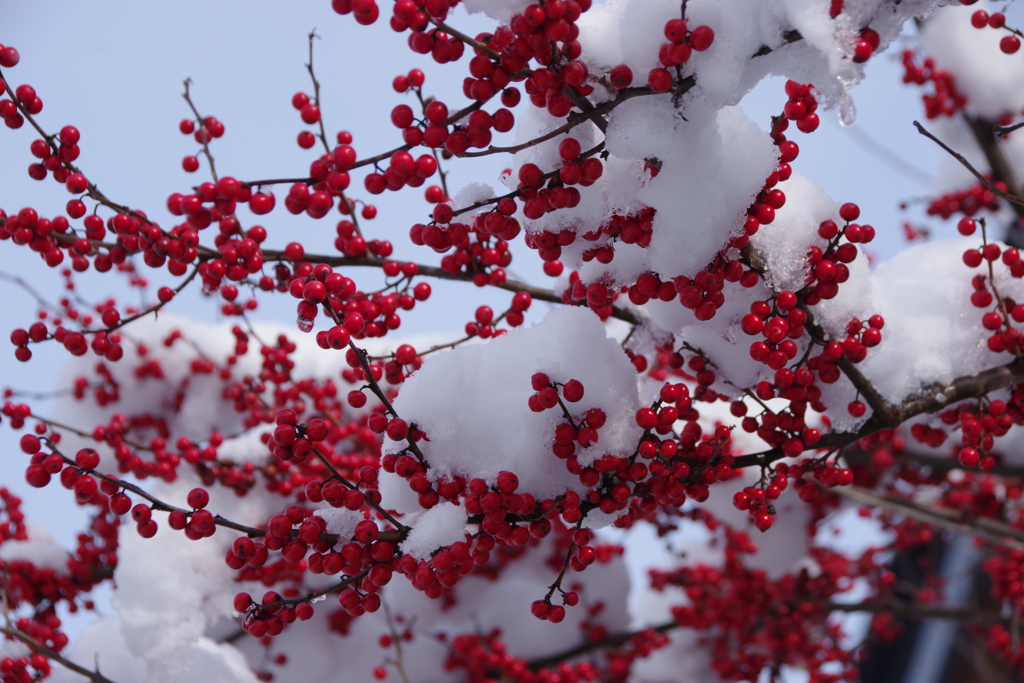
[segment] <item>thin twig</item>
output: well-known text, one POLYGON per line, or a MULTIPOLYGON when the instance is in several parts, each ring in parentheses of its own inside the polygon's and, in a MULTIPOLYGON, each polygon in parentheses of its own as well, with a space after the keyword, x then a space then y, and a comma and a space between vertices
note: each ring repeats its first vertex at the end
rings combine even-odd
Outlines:
MULTIPOLYGON (((365 503, 374 509, 396 528, 402 536, 403 541, 405 536, 410 531, 410 527, 403 524, 396 519, 388 512, 370 498, 366 493, 360 492, 363 496, 365 503)), ((350 482, 343 476, 338 471, 325 455, 318 450, 314 445, 313 452, 331 473, 334 478, 351 490, 359 491, 358 487, 350 482)))
POLYGON ((442 21, 434 19, 428 15, 428 18, 437 28, 464 43, 478 50, 488 57, 494 60, 498 60, 502 57, 497 51, 485 44, 472 38, 442 21))
POLYGON ((987 178, 971 165, 965 157, 952 149, 927 130, 918 122, 914 120, 914 125, 920 133, 935 142, 958 161, 979 180, 979 182, 996 195, 1014 204, 1024 206, 1024 200, 1014 195, 1004 191, 995 186, 993 182, 987 178))
POLYGON ((1008 134, 1021 128, 1024 127, 1024 120, 1020 121, 1020 122, 1007 126, 994 125, 992 129, 999 137, 1003 137, 1008 134))
POLYGON ((184 82, 184 90, 183 97, 189 106, 196 118, 203 147, 203 152, 207 159, 210 167, 210 172, 215 183, 219 180, 216 172, 214 159, 209 149, 209 145, 210 139, 208 130, 205 124, 206 119, 200 115, 191 99, 189 90, 191 82, 191 78, 186 78, 184 82))
POLYGON ((320 85, 315 75, 313 65, 314 43, 314 39, 319 37, 315 32, 315 28, 308 34, 309 50, 309 61, 306 66, 313 84, 314 90, 313 102, 320 110, 320 115, 318 119, 319 131, 320 129, 319 137, 328 155, 332 151, 327 140, 323 120, 323 112, 320 106, 320 101, 319 97, 320 85))
MULTIPOLYGON (((923 387, 919 395, 894 407, 888 419, 876 413, 855 432, 836 432, 824 435, 813 448, 820 449, 847 445, 861 438, 885 429, 893 429, 915 416, 926 413, 933 413, 970 398, 976 398, 993 391, 1024 382, 1024 360, 1016 359, 1010 363, 993 368, 974 375, 961 377, 944 386, 932 387, 923 387)), ((770 463, 785 457, 780 447, 736 457, 732 468, 737 469, 770 463)))
POLYGON ((87 678, 96 683, 115 683, 97 671, 90 670, 67 659, 55 651, 40 643, 27 634, 15 628, 4 626, 0 628, 0 632, 24 643, 34 652, 38 653, 70 670, 87 678))
POLYGON ((994 519, 960 513, 951 510, 923 505, 907 499, 878 495, 866 489, 854 486, 840 486, 826 490, 841 497, 866 505, 886 509, 901 515, 946 528, 954 532, 985 536, 994 543, 1018 550, 1024 550, 1024 531, 1016 529, 994 519))

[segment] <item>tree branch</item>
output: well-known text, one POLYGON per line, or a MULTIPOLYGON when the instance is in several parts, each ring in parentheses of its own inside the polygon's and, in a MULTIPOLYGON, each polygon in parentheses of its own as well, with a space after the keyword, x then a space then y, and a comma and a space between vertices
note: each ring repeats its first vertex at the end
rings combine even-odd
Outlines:
POLYGON ((95 683, 115 683, 97 671, 89 670, 65 658, 55 651, 40 643, 27 634, 15 628, 7 626, 0 626, 0 632, 24 643, 34 652, 36 652, 74 672, 86 677, 95 683))
POLYGON ((209 145, 210 139, 208 131, 205 126, 205 120, 198 112, 190 97, 190 85, 192 82, 190 78, 186 78, 184 82, 184 92, 182 96, 188 104, 193 113, 196 118, 203 147, 203 152, 209 163, 211 175, 215 183, 219 180, 215 167, 214 159, 209 149, 209 145))
POLYGON ((965 157, 952 149, 927 130, 918 122, 914 120, 914 125, 917 129, 919 133, 935 142, 958 161, 979 180, 979 182, 996 195, 1016 205, 1024 207, 1024 200, 1014 195, 1000 189, 994 185, 994 183, 983 175, 968 162, 965 157))
MULTIPOLYGON (((350 257, 313 254, 306 254, 302 260, 306 262, 327 264, 333 267, 371 267, 382 268, 386 260, 373 257, 350 257)), ((491 286, 497 287, 511 292, 525 292, 530 294, 533 299, 564 305, 564 301, 551 290, 538 287, 514 280, 506 280, 505 282, 491 286)), ((419 275, 454 281, 472 281, 474 273, 452 273, 439 267, 417 264, 419 275)), ((631 311, 617 307, 613 307, 612 317, 634 324, 639 324, 643 321, 631 311)), ((283 262, 287 261, 282 251, 272 250, 264 250, 264 256, 267 262, 276 261, 283 262)))
MULTIPOLYGON (((963 117, 971 129, 978 144, 985 156, 991 170, 993 181, 1001 181, 1006 184, 1008 193, 1014 196, 1020 196, 1021 192, 1015 173, 1006 158, 996 136, 996 131, 991 123, 983 119, 969 116, 964 112, 963 117)), ((1013 203, 1012 207, 1019 217, 1024 217, 1024 205, 1013 203)))
MULTIPOLYGON (((869 601, 860 603, 843 603, 827 602, 820 605, 822 612, 865 613, 890 613, 904 619, 927 619, 931 618, 957 621, 968 625, 986 626, 1006 622, 998 613, 967 608, 950 606, 939 604, 884 601, 869 601)), ((585 642, 549 655, 531 660, 526 664, 532 671, 556 665, 562 662, 599 650, 619 647, 633 639, 646 633, 665 633, 681 627, 676 621, 669 621, 642 629, 610 635, 600 640, 585 642)))
POLYGON ((838 496, 866 505, 883 508, 901 515, 939 526, 958 533, 985 536, 995 543, 1017 550, 1024 550, 1024 532, 993 519, 920 504, 908 499, 878 495, 866 489, 854 486, 840 486, 826 490, 838 496))
MULTIPOLYGON (((888 417, 875 413, 855 432, 834 432, 823 436, 813 449, 823 449, 845 446, 861 438, 885 429, 893 429, 915 416, 926 413, 933 413, 961 401, 982 396, 990 392, 1024 382, 1024 360, 1018 359, 1004 365, 998 366, 974 375, 959 378, 945 386, 923 388, 917 397, 893 407, 888 417)), ((734 469, 756 466, 763 466, 785 457, 779 447, 761 452, 739 456, 734 460, 734 469)))

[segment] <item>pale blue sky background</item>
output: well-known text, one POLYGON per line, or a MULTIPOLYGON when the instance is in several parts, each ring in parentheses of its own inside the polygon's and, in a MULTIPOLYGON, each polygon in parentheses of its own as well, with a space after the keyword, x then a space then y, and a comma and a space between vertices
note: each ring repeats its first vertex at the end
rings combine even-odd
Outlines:
MULTIPOLYGON (((12 84, 32 83, 46 105, 38 120, 50 132, 70 122, 82 131, 80 167, 110 198, 143 209, 169 227, 172 223, 164 208, 166 196, 207 179, 203 172, 188 176, 179 168, 182 156, 196 152, 197 144, 177 131, 178 120, 191 114, 181 96, 183 78, 193 78, 193 98, 202 114, 217 116, 226 126, 226 135, 212 144, 219 173, 244 179, 303 176, 315 154, 297 148, 295 135, 305 128, 289 101, 296 90, 311 91, 306 69, 308 31, 317 28, 316 59, 327 131, 352 130, 358 151, 371 154, 393 147, 399 136, 387 117, 392 105, 409 100, 391 90, 391 78, 416 66, 427 72, 426 91, 459 103, 464 66, 439 67, 428 56, 414 55, 383 20, 368 28, 331 12, 329 0, 288 4, 266 0, 179 1, 172 3, 105 0, 89 1, 4 2, 0 42, 20 49, 22 64, 4 72, 12 84)), ((871 60, 866 81, 855 92, 859 115, 854 129, 840 128, 833 113, 822 113, 823 125, 811 136, 794 133, 803 150, 795 166, 839 201, 856 201, 879 234, 873 250, 884 258, 903 246, 901 200, 925 194, 925 187, 893 166, 892 157, 928 173, 940 160, 939 150, 915 133, 910 122, 922 114, 918 89, 901 85, 898 47, 871 60)), ((12 213, 29 204, 52 217, 71 196, 49 179, 39 184, 26 176, 34 132, 27 126, 17 131, 0 128, 0 206, 12 213)), ((13 286, 0 280, 4 328, 0 354, 0 386, 39 390, 52 388, 68 355, 51 347, 35 347, 36 358, 26 366, 15 361, 5 330, 33 321, 35 304, 13 286)), ((472 299, 454 296, 468 286, 432 282, 438 301, 403 317, 407 332, 459 330, 479 303, 506 304, 508 296, 472 289, 472 299)), ((25 497, 29 520, 48 526, 63 544, 72 546, 76 523, 83 515, 57 483, 25 497)), ((426 216, 419 190, 404 190, 401 196, 385 195, 368 234, 394 240, 401 258, 409 224, 426 216)), ((296 219, 281 208, 261 223, 269 227, 274 244, 300 238, 309 250, 331 250, 336 219, 296 219)), ((0 271, 28 278, 40 290, 59 297, 60 275, 43 267, 27 249, 0 243, 0 271)), ((16 447, 18 436, 0 426, 0 481, 24 493, 24 457, 16 447)), ((763 127, 785 102, 781 78, 762 83, 742 104, 763 127)), ((450 165, 452 190, 476 180, 494 181, 509 159, 487 158, 450 165)), ((217 306, 192 295, 175 300, 172 311, 212 320, 217 306)), ((281 297, 263 304, 256 317, 294 319, 293 302, 281 297)), ((511 271, 545 285, 534 256, 514 262, 511 271)), ((451 21, 470 35, 488 27, 489 21, 460 13, 451 21)), ((83 278, 84 292, 107 292, 83 278)), ((952 225, 931 224, 941 234, 951 234, 952 225)), ((429 259, 420 249, 415 258, 429 259)))

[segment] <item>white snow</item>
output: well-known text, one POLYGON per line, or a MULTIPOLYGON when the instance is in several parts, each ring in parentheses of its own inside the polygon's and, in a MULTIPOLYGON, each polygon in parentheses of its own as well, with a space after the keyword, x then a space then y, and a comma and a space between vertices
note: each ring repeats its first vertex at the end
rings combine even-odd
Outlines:
MULTIPOLYGON (((986 345, 988 334, 979 321, 985 311, 970 305, 971 277, 976 273, 987 273, 986 268, 968 269, 961 260, 962 251, 980 244, 979 236, 932 241, 907 249, 879 267, 874 275, 873 287, 877 310, 886 320, 882 343, 868 354, 862 369, 882 395, 892 402, 898 402, 925 389, 930 384, 946 384, 958 377, 972 374, 1011 361, 1011 353, 993 353, 986 345)), ((1024 302, 1024 281, 1010 277, 1005 266, 998 262, 995 266, 997 288, 1002 296, 1024 302)))
POLYGON ((326 533, 339 535, 338 543, 342 545, 351 538, 356 526, 364 518, 360 512, 341 508, 325 507, 315 511, 314 514, 324 519, 326 523, 326 533))
POLYGON ((939 69, 949 71, 954 75, 957 89, 968 97, 967 109, 971 114, 995 121, 1003 114, 1010 113, 1016 120, 1024 107, 1024 64, 1018 55, 1007 55, 1001 51, 998 41, 1009 32, 990 29, 975 29, 971 23, 971 15, 982 8, 993 12, 999 10, 984 1, 968 7, 956 5, 943 8, 923 24, 921 31, 922 54, 933 56, 939 69))
POLYGON ((11 562, 22 561, 29 562, 40 568, 49 568, 59 572, 66 572, 69 555, 67 551, 56 544, 51 534, 44 528, 34 524, 26 523, 27 540, 21 540, 10 539, 0 545, 0 562, 11 562))
POLYGON ((446 501, 442 502, 419 515, 415 520, 412 531, 401 545, 401 550, 418 560, 428 560, 434 551, 457 542, 465 540, 466 528, 468 516, 465 508, 446 501))
POLYGON ((489 185, 482 183, 469 183, 458 191, 454 197, 453 209, 459 210, 494 197, 494 189, 489 185))
MULTIPOLYGON (((428 477, 456 476, 479 477, 493 484, 501 470, 511 471, 519 477, 519 493, 529 492, 541 500, 572 490, 583 491, 577 477, 567 473, 564 462, 551 453, 555 426, 564 419, 557 408, 540 413, 533 413, 527 403, 532 394, 531 377, 536 372, 546 372, 551 380, 563 383, 575 378, 583 383, 586 393, 580 402, 566 405, 577 418, 593 407, 602 407, 609 419, 599 431, 599 444, 577 452, 581 464, 588 464, 605 453, 626 456, 634 452, 640 432, 633 418, 639 406, 635 370, 619 345, 608 337, 597 317, 585 309, 564 307, 550 311, 544 320, 532 326, 516 329, 485 344, 459 347, 426 358, 423 367, 407 381, 393 406, 404 420, 416 423, 428 436, 419 446, 430 466, 428 477)), ((381 473, 381 494, 402 513, 420 509, 408 485, 395 474, 381 473)), ((398 452, 403 445, 386 441, 384 452, 398 452)))

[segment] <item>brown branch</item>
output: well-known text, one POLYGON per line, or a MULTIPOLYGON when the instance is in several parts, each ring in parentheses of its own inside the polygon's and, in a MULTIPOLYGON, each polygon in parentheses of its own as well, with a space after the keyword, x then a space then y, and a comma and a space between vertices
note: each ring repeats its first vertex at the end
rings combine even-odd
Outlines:
POLYGON ((366 567, 357 574, 346 577, 337 583, 322 589, 309 593, 303 597, 287 599, 283 598, 279 601, 272 603, 263 604, 255 603, 261 608, 266 609, 281 606, 291 606, 305 603, 309 603, 319 598, 341 590, 348 586, 361 580, 369 573, 370 567, 366 567))
POLYGON ((15 628, 7 626, 0 626, 0 632, 25 644, 34 652, 38 653, 70 670, 83 676, 96 683, 115 683, 96 671, 87 669, 65 658, 55 651, 40 643, 27 634, 15 628))
MULTIPOLYGON (((349 257, 312 254, 305 254, 303 261, 314 263, 322 263, 335 267, 371 267, 382 268, 386 260, 373 257, 349 257)), ((491 286, 497 287, 511 292, 527 292, 534 299, 557 304, 566 304, 563 300, 551 290, 538 287, 514 280, 506 280, 505 282, 491 286)), ((472 281, 474 273, 452 273, 439 267, 417 264, 419 275, 454 281, 472 281)), ((617 307, 613 307, 612 317, 637 325, 643 322, 631 311, 617 307)), ((272 250, 264 250, 265 261, 287 261, 282 251, 272 250)))
POLYGON ((764 45, 755 52, 752 56, 755 57, 765 56, 789 44, 802 40, 803 37, 798 30, 792 29, 783 34, 783 44, 774 49, 764 45))
POLYGON ((995 186, 993 182, 978 171, 963 156, 952 149, 927 130, 918 122, 914 120, 914 125, 917 129, 919 133, 935 142, 958 161, 979 180, 979 182, 996 195, 1016 205, 1024 207, 1024 200, 1014 195, 1002 190, 995 186))
POLYGON ((1024 550, 1024 531, 1015 528, 993 519, 920 504, 908 499, 891 496, 882 496, 857 486, 841 486, 827 490, 839 496, 858 503, 884 509, 959 533, 984 536, 993 542, 1017 550, 1024 550))
MULTIPOLYGON (((320 105, 319 95, 320 89, 320 84, 314 73, 313 60, 313 53, 314 39, 319 37, 314 29, 308 34, 309 52, 309 61, 306 66, 313 84, 314 90, 313 102, 319 109, 320 105)), ((320 132, 319 137, 328 155, 332 151, 326 137, 325 128, 323 121, 323 112, 321 108, 318 123, 320 132)))
MULTIPOLYGON (((939 604, 884 601, 868 601, 860 603, 843 603, 827 602, 820 605, 822 612, 865 613, 890 613, 904 619, 937 619, 952 620, 971 625, 986 626, 1007 622, 998 613, 967 608, 939 604)), ((527 665, 532 671, 544 668, 599 650, 620 647, 634 638, 651 632, 665 633, 681 627, 676 621, 669 621, 652 626, 628 632, 613 634, 596 641, 588 641, 552 654, 530 660, 527 665)))
POLYGON ((467 45, 474 48, 493 60, 500 60, 501 55, 491 47, 472 38, 442 21, 434 19, 428 15, 428 19, 441 30, 467 45))
POLYGON ((847 357, 841 356, 836 363, 873 410, 873 414, 878 415, 885 419, 890 419, 894 408, 877 390, 873 385, 847 357))
POLYGON ((10 275, 0 271, 0 280, 5 280, 22 288, 35 299, 41 308, 50 310, 56 312, 60 311, 61 307, 46 301, 30 284, 20 277, 10 275))
POLYGON ((1020 121, 1020 122, 1008 126, 994 125, 991 130, 1001 138, 1010 133, 1024 127, 1024 121, 1020 121))
POLYGON ((602 116, 592 114, 596 108, 592 103, 583 96, 579 94, 573 86, 566 86, 563 91, 573 104, 581 110, 588 120, 592 121, 603 133, 607 132, 608 123, 602 116))
MULTIPOLYGON (((85 439, 93 440, 93 434, 65 424, 38 415, 30 412, 29 417, 45 424, 52 428, 73 433, 85 439)), ((142 444, 121 437, 120 442, 125 444, 137 450, 147 451, 151 451, 152 449, 142 444)))
MULTIPOLYGON (((813 449, 824 449, 843 446, 884 429, 891 429, 897 427, 911 418, 924 413, 933 413, 967 399, 980 397, 990 392, 1024 382, 1024 360, 1018 359, 1007 364, 995 367, 974 375, 961 377, 944 386, 922 388, 916 398, 912 398, 897 406, 893 406, 889 416, 874 414, 857 432, 836 432, 824 435, 813 449)), ((780 449, 775 448, 761 452, 739 456, 734 461, 734 468, 766 465, 785 457, 780 449)))
POLYGON ((209 145, 210 139, 205 124, 205 119, 198 112, 190 97, 189 87, 192 82, 190 78, 186 78, 184 82, 184 90, 183 97, 196 117, 203 147, 203 152, 207 159, 210 167, 210 172, 215 183, 219 180, 216 172, 214 159, 209 149, 209 145))
MULTIPOLYGON (((109 328, 93 329, 85 329, 80 331, 85 334, 92 334, 102 332, 108 333, 123 327, 138 319, 152 314, 156 314, 168 303, 173 300, 173 298, 165 302, 160 302, 136 314, 120 320, 119 322, 109 328)), ((177 286, 173 290, 176 295, 182 291, 195 277, 198 273, 199 268, 198 264, 183 281, 177 286)))
MULTIPOLYGON (((926 467, 937 473, 943 473, 955 469, 965 469, 956 458, 945 456, 927 454, 915 451, 904 450, 892 453, 894 458, 926 467)), ((871 461, 871 452, 852 447, 846 447, 843 452, 843 459, 852 464, 856 463, 868 466, 871 461)), ((1024 468, 998 463, 986 472, 1002 476, 1015 478, 1024 479, 1024 468)))
MULTIPOLYGON (((506 147, 493 147, 477 152, 468 152, 461 156, 468 157, 475 157, 498 153, 514 153, 551 139, 565 133, 588 120, 592 120, 604 131, 607 126, 602 117, 624 102, 635 97, 656 94, 648 87, 634 87, 620 90, 615 98, 595 106, 591 105, 589 109, 581 113, 570 114, 566 123, 559 127, 541 136, 522 144, 506 147)), ((677 87, 681 95, 687 92, 696 84, 695 76, 689 76, 681 81, 677 87)))
MULTIPOLYGON (((115 203, 111 200, 75 165, 69 162, 63 162, 63 166, 75 173, 80 173, 87 179, 87 189, 85 195, 105 206, 119 213, 124 213, 133 217, 144 224, 155 226, 156 224, 143 214, 129 207, 115 203)), ((5 85, 5 90, 23 116, 37 131, 49 145, 53 154, 58 154, 59 150, 55 141, 58 136, 47 134, 35 120, 18 98, 8 82, 4 81, 5 85)), ((201 245, 197 245, 197 250, 202 254, 219 254, 216 251, 201 245)), ((54 238, 60 241, 66 241, 75 237, 51 233, 54 238)), ((90 240, 91 245, 109 248, 117 246, 90 240)), ((173 239, 179 239, 166 231, 161 229, 161 235, 173 239)))
MULTIPOLYGON (((373 508, 397 529, 400 535, 400 540, 404 540, 405 537, 411 529, 397 520, 388 512, 375 502, 365 492, 359 492, 362 493, 365 504, 373 508)), ((338 471, 325 455, 320 450, 314 446, 312 451, 331 473, 334 478, 351 490, 358 491, 358 487, 350 482, 343 476, 338 471)))
MULTIPOLYGON (((972 117, 964 113, 963 117, 969 126, 989 165, 993 181, 1001 181, 1006 184, 1008 193, 1015 196, 1021 196, 1021 191, 1015 173, 1006 158, 996 136, 996 131, 991 123, 980 118, 972 117)), ((1018 217, 1024 217, 1024 205, 1018 204, 1011 204, 1018 217)))
POLYGON ((959 607, 940 604, 879 601, 849 604, 845 603, 827 603, 823 606, 826 611, 850 613, 890 613, 900 618, 913 619, 934 619, 951 620, 970 625, 981 626, 989 626, 1006 622, 997 612, 983 611, 968 607, 959 607))
MULTIPOLYGON (((519 197, 528 188, 524 187, 513 191, 504 195, 492 197, 462 208, 453 212, 454 217, 497 203, 503 199, 519 197)), ((592 148, 582 153, 577 157, 577 161, 581 161, 601 152, 604 148, 604 142, 602 141, 592 148)), ((560 173, 560 169, 555 169, 542 175, 532 187, 538 187, 547 181, 558 177, 560 173)))
MULTIPOLYGON (((140 487, 110 475, 100 473, 94 470, 83 470, 82 471, 97 478, 129 491, 145 499, 151 503, 152 509, 165 512, 179 511, 189 516, 193 511, 178 507, 167 503, 157 498, 140 487)), ((261 537, 267 534, 268 530, 243 525, 227 519, 218 514, 214 516, 214 523, 218 526, 232 529, 243 533, 251 537, 261 537)), ((54 443, 47 439, 47 444, 53 453, 59 454, 68 466, 77 467, 74 460, 68 457, 58 449, 54 443)))
POLYGON ((584 642, 578 645, 553 654, 531 660, 526 665, 532 670, 536 670, 554 665, 562 662, 588 653, 597 650, 621 646, 633 638, 644 633, 653 631, 659 633, 664 633, 680 627, 675 621, 670 621, 658 625, 630 632, 626 632, 610 635, 600 640, 584 642))

